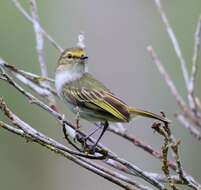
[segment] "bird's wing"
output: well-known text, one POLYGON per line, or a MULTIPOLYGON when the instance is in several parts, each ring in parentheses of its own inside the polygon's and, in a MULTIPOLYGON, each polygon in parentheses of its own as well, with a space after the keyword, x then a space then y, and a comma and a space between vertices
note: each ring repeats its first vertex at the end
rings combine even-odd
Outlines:
POLYGON ((65 88, 63 92, 65 98, 66 96, 70 97, 71 101, 78 105, 78 107, 84 107, 95 111, 100 111, 105 112, 114 116, 118 120, 125 122, 129 121, 130 116, 129 112, 128 107, 125 103, 120 100, 111 93, 105 90, 99 89, 100 90, 88 89, 84 87, 78 88, 72 87, 65 88))

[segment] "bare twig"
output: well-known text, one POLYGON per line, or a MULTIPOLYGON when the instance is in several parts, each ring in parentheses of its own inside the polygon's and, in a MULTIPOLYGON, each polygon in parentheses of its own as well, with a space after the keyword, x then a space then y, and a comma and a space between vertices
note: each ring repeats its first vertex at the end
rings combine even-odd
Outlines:
MULTIPOLYGON (((164 77, 165 81, 169 88, 172 94, 175 98, 179 106, 183 112, 185 116, 186 116, 192 121, 199 126, 200 126, 200 120, 192 111, 192 110, 187 107, 184 101, 177 91, 177 90, 173 82, 170 78, 168 74, 161 63, 157 55, 154 50, 150 45, 148 48, 153 60, 157 67, 161 75, 164 77)), ((178 147, 179 143, 176 142, 170 132, 170 134, 169 134, 159 128, 160 134, 164 136, 169 142, 171 145, 172 152, 176 162, 177 168, 178 173, 183 184, 185 184, 193 188, 194 189, 200 188, 199 184, 194 183, 194 180, 190 180, 192 179, 188 177, 187 176, 182 167, 181 164, 178 152, 178 147)), ((178 119, 184 126, 184 127, 188 128, 191 133, 199 139, 200 133, 200 132, 191 126, 184 117, 180 114, 180 115, 178 119)), ((166 165, 164 165, 166 173, 172 188, 175 189, 173 181, 169 176, 169 172, 167 168, 167 161, 166 163, 165 161, 166 165)), ((163 155, 164 159, 166 158, 163 155)))
MULTIPOLYGON (((36 40, 36 48, 38 55, 38 59, 40 67, 41 72, 41 76, 44 78, 47 78, 48 76, 47 66, 45 61, 44 46, 44 40, 42 31, 39 19, 39 17, 37 9, 37 5, 35 0, 28 0, 30 1, 32 16, 33 23, 33 27, 35 32, 36 40)), ((52 94, 51 93, 47 96, 48 102, 48 103, 53 109, 57 111, 58 110, 56 104, 55 100, 52 94)), ((43 81, 43 85, 49 87, 50 87, 49 81, 43 81)))
POLYGON ((0 66, 10 73, 21 82, 36 92, 37 92, 37 94, 43 97, 47 97, 48 96, 52 93, 55 96, 57 96, 56 90, 49 86, 48 87, 43 85, 42 81, 48 81, 52 83, 54 83, 54 80, 46 77, 45 78, 35 74, 22 70, 18 69, 14 66, 9 64, 4 60, 0 58, 0 66))
MULTIPOLYGON (((29 21, 32 23, 34 22, 32 18, 27 12, 21 5, 19 1, 17 0, 12 0, 12 1, 21 14, 29 21)), ((50 36, 41 26, 41 30, 44 35, 48 40, 55 48, 61 52, 63 52, 63 48, 50 36)))
POLYGON ((150 46, 148 46, 147 49, 150 54, 160 73, 164 78, 165 81, 170 90, 170 91, 175 98, 177 102, 178 105, 182 111, 190 120, 196 124, 196 125, 201 126, 201 120, 193 113, 191 109, 189 109, 183 99, 178 92, 176 87, 175 86, 173 81, 170 77, 168 73, 166 71, 159 59, 156 53, 152 47, 150 46))
POLYGON ((82 32, 78 35, 78 39, 77 46, 84 49, 86 47, 85 42, 85 37, 83 32, 82 32))
POLYGON ((38 55, 38 60, 40 65, 41 75, 43 77, 48 77, 47 66, 45 61, 44 48, 44 43, 43 34, 42 32, 40 23, 37 9, 37 5, 35 0, 28 0, 30 1, 32 16, 33 23, 33 27, 35 32, 36 38, 36 48, 38 55))
POLYGON ((124 166, 125 166, 129 169, 131 174, 138 176, 143 179, 157 188, 162 190, 166 190, 166 188, 164 186, 148 173, 142 170, 133 164, 132 164, 126 160, 116 156, 114 157, 112 157, 112 159, 118 162, 124 166))
MULTIPOLYGON (((140 189, 147 190, 151 190, 151 188, 149 187, 143 186, 137 183, 125 176, 120 174, 120 173, 112 171, 111 172, 110 174, 113 176, 126 182, 129 184, 130 184, 140 189)), ((99 169, 105 172, 108 173, 109 170, 107 170, 105 171, 105 168, 99 165, 93 163, 89 161, 89 163, 98 169, 99 169)), ((107 164, 107 159, 106 162, 107 164)), ((165 180, 164 181, 165 183, 165 180)))
POLYGON ((181 49, 178 42, 173 30, 169 23, 168 19, 165 13, 161 4, 161 1, 159 0, 154 0, 156 5, 158 9, 162 20, 165 25, 166 29, 167 32, 171 41, 177 56, 180 62, 180 64, 184 79, 186 87, 187 91, 188 90, 189 78, 189 76, 187 68, 186 63, 182 54, 181 49))
MULTIPOLYGON (((121 171, 130 175, 132 175, 132 174, 128 169, 117 162, 113 160, 109 159, 105 161, 111 166, 121 171)), ((148 175, 153 177, 154 178, 158 181, 162 182, 163 183, 168 183, 167 177, 164 175, 156 173, 153 173, 149 172, 148 175)), ((179 177, 178 175, 171 175, 170 177, 169 175, 170 181, 171 179, 174 184, 181 184, 183 183, 179 177)), ((186 174, 186 176, 191 183, 198 187, 200 187, 200 184, 195 181, 195 179, 191 178, 193 177, 186 174)))
POLYGON ((180 94, 179 94, 175 85, 173 81, 170 77, 161 63, 157 55, 152 46, 148 46, 147 49, 150 54, 160 73, 164 78, 164 79, 172 94, 175 98, 178 104, 181 108, 182 110, 186 110, 187 107, 183 99, 180 94))
MULTIPOLYGON (((152 146, 145 143, 141 140, 139 139, 135 139, 137 138, 130 134, 125 133, 127 132, 122 132, 118 130, 116 130, 113 128, 112 129, 110 126, 108 130, 113 133, 127 140, 133 144, 137 147, 138 147, 151 155, 156 158, 161 160, 162 158, 162 156, 160 151, 154 150, 154 148, 152 146)), ((176 166, 174 162, 172 161, 168 161, 168 164, 171 169, 176 170, 176 166)))
POLYGON ((163 151, 163 170, 168 179, 169 183, 173 190, 174 189, 178 189, 175 185, 173 180, 172 179, 169 174, 169 169, 167 163, 167 156, 169 147, 170 147, 172 151, 172 155, 176 162, 177 169, 176 171, 181 181, 181 183, 186 185, 196 190, 200 188, 201 186, 194 183, 194 180, 193 180, 187 175, 183 169, 180 158, 179 154, 179 150, 180 140, 175 140, 175 139, 171 133, 171 131, 167 123, 162 126, 162 128, 160 124, 154 124, 152 127, 156 132, 164 137, 164 142, 165 140, 163 151))
POLYGON ((198 21, 194 37, 194 49, 192 63, 191 78, 190 76, 189 87, 189 104, 192 110, 196 111, 197 110, 196 107, 197 106, 196 103, 195 99, 194 94, 195 81, 197 73, 199 60, 200 47, 201 29, 201 16, 200 16, 198 21))
POLYGON ((195 97, 195 99, 197 106, 199 110, 200 112, 201 110, 201 100, 197 97, 195 97))
POLYGON ((180 64, 185 84, 188 93, 187 97, 188 99, 188 103, 190 107, 191 108, 187 108, 186 112, 184 112, 188 114, 186 116, 190 118, 196 125, 201 126, 201 121, 197 116, 198 114, 200 118, 201 113, 197 113, 197 106, 194 94, 195 79, 197 71, 197 67, 199 59, 200 42, 201 28, 201 19, 199 19, 196 30, 195 35, 194 51, 192 69, 191 75, 189 78, 189 75, 185 60, 182 54, 181 49, 178 42, 173 30, 171 26, 170 25, 165 12, 161 4, 161 0, 154 0, 156 5, 158 9, 162 20, 166 27, 167 32, 171 41, 173 45, 173 47, 180 62, 180 64))
POLYGON ((176 114, 176 116, 178 120, 182 125, 184 127, 189 130, 192 135, 199 140, 201 140, 201 132, 191 124, 189 122, 182 114, 176 114))
POLYGON ((169 147, 169 143, 167 138, 164 138, 164 143, 161 149, 162 149, 162 156, 163 154, 162 163, 162 169, 164 173, 168 180, 168 183, 173 190, 178 190, 178 189, 175 184, 171 177, 170 176, 170 172, 168 164, 168 155, 169 147))
MULTIPOLYGON (((6 74, 2 67, 0 67, 1 72, 2 70, 2 75, 5 79, 6 77, 6 82, 7 82, 15 88, 21 93, 28 98, 29 101, 34 104, 38 105, 42 108, 50 113, 59 120, 62 125, 63 120, 61 115, 57 112, 45 104, 41 101, 39 100, 30 93, 26 91, 19 85, 15 82, 14 81, 10 76, 6 74)), ((72 129, 68 128, 66 128, 69 133, 69 135, 72 135, 72 137, 74 140, 76 135, 75 132, 72 132, 72 129)), ((72 128, 73 125, 69 122, 68 121, 68 126, 72 128)))
POLYGON ((0 80, 5 80, 6 82, 6 78, 2 76, 0 76, 0 80))

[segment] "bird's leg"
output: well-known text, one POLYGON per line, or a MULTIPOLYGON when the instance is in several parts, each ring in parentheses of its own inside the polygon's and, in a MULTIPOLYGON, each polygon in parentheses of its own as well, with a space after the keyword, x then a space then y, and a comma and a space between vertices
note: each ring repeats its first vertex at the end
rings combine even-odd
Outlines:
POLYGON ((96 148, 96 147, 98 143, 104 134, 107 129, 109 125, 108 121, 103 122, 105 123, 101 123, 103 127, 103 129, 100 135, 94 145, 92 146, 90 152, 91 150, 94 155, 96 148))
POLYGON ((100 129, 104 126, 103 123, 95 123, 96 128, 87 135, 88 136, 82 137, 85 139, 82 139, 86 141, 88 139, 100 129))
POLYGON ((101 124, 98 123, 95 123, 96 127, 95 129, 88 134, 85 138, 86 140, 90 137, 100 129, 103 127, 103 124, 99 123, 101 124))
MULTIPOLYGON (((80 122, 80 108, 77 106, 74 108, 76 112, 76 116, 75 120, 76 124, 76 132, 77 134, 80 127, 79 120, 80 122)), ((77 140, 81 143, 85 150, 87 146, 86 140, 87 142, 87 137, 86 136, 80 137, 77 135, 77 140)))
POLYGON ((76 121, 76 125, 77 131, 80 127, 79 123, 80 117, 80 110, 78 106, 75 107, 76 114, 75 123, 76 121))
POLYGON ((96 147, 98 143, 104 134, 107 129, 109 125, 108 121, 104 121, 106 122, 102 123, 103 127, 103 129, 95 144, 93 145, 96 147))
MULTIPOLYGON (((66 129, 66 124, 67 124, 64 120, 63 123, 63 131, 65 139, 70 143, 68 144, 71 144, 75 149, 79 151, 79 152, 78 153, 77 151, 76 155, 86 158, 101 159, 105 159, 107 155, 108 152, 105 150, 101 150, 99 153, 103 154, 101 156, 97 156, 91 157, 87 154, 83 154, 81 153, 79 154, 80 151, 81 152, 83 152, 83 149, 79 149, 81 148, 79 147, 72 142, 68 137, 68 135, 66 129)), ((82 144, 84 143, 85 144, 85 149, 84 149, 85 151, 88 147, 89 152, 88 150, 88 153, 92 152, 91 150, 91 146, 88 146, 86 143, 86 142, 83 142, 82 139, 83 138, 77 137, 77 140, 82 144)))
MULTIPOLYGON (((95 123, 96 127, 95 130, 91 131, 87 136, 83 136, 80 138, 79 139, 79 135, 77 139, 80 143, 81 141, 82 147, 83 145, 83 149, 84 153, 87 149, 89 149, 91 150, 92 149, 87 147, 90 145, 87 145, 87 140, 96 132, 101 128, 103 127, 103 124, 101 124, 95 123)), ((89 146, 92 147, 92 145, 89 146)))

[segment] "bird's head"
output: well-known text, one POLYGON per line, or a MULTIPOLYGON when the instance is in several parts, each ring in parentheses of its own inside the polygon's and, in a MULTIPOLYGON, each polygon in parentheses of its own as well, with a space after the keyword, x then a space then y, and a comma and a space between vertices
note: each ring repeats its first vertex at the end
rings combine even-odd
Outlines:
POLYGON ((55 84, 58 92, 61 92, 62 86, 68 83, 78 79, 86 72, 87 72, 87 67, 86 65, 88 57, 87 58, 86 52, 84 49, 76 47, 77 48, 71 48, 67 49, 60 55, 57 66, 55 74, 55 84))
POLYGON ((74 67, 75 65, 79 65, 79 64, 83 65, 87 63, 88 58, 85 50, 81 48, 75 47, 77 48, 70 48, 65 50, 61 55, 58 61, 58 67, 61 66, 65 66, 74 67))

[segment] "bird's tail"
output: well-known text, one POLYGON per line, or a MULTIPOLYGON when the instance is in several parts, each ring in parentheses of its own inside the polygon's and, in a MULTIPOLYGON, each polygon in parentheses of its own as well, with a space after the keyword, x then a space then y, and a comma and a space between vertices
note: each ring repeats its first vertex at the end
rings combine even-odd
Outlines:
POLYGON ((146 111, 140 109, 134 108, 130 107, 132 108, 129 108, 129 112, 132 119, 133 118, 136 116, 141 116, 151 118, 158 120, 159 120, 166 123, 170 123, 171 121, 164 117, 154 113, 146 111))

